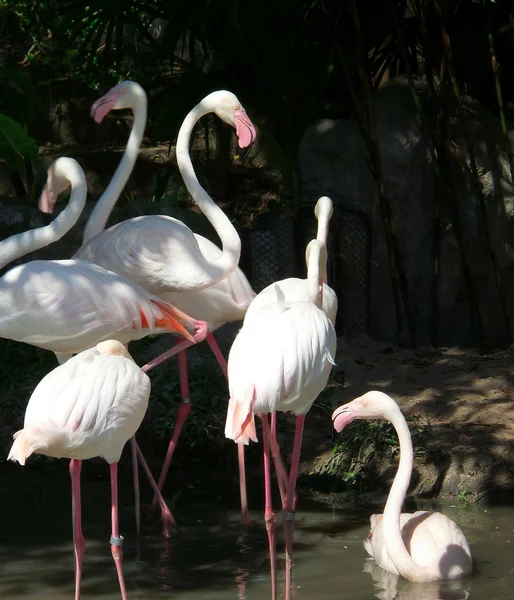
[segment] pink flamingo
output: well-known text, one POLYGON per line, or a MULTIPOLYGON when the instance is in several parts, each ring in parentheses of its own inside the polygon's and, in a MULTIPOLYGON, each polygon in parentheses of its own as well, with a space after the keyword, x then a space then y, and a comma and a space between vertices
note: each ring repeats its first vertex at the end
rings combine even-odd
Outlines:
MULTIPOLYGON (((161 215, 146 216, 128 220, 104 230, 107 220, 133 169, 146 126, 147 100, 143 87, 132 81, 123 81, 92 105, 92 116, 100 123, 110 110, 129 108, 133 111, 134 123, 124 155, 109 185, 97 203, 87 223, 84 234, 84 244, 75 256, 101 265, 131 279, 171 303, 185 308, 189 313, 209 324, 207 341, 226 377, 227 371, 226 361, 212 332, 226 323, 242 319, 255 294, 243 273, 237 266, 240 254, 240 239, 232 224, 199 183, 194 171, 189 153, 189 142, 194 126, 203 115, 212 112, 234 127, 242 148, 251 144, 255 136, 255 129, 235 95, 227 91, 213 92, 203 99, 186 117, 179 133, 176 150, 177 162, 187 188, 194 200, 216 230, 223 244, 223 251, 205 237, 195 234, 179 220, 161 215)), ((179 352, 178 357, 182 401, 178 411, 176 424, 159 479, 158 487, 162 489, 178 440, 191 408, 186 356, 184 352, 179 352)), ((244 465, 244 448, 238 445, 242 521, 249 524, 244 465)))
POLYGON ((225 431, 225 435, 239 444, 248 444, 249 440, 256 441, 255 414, 260 416, 262 423, 264 454, 265 488, 265 518, 270 550, 272 600, 276 600, 276 573, 274 536, 275 516, 272 511, 270 473, 268 417, 267 413, 276 411, 293 412, 296 416, 296 427, 290 473, 285 500, 286 566, 286 599, 290 599, 292 570, 292 542, 294 515, 294 498, 305 416, 315 399, 325 387, 332 367, 336 348, 336 333, 327 315, 321 310, 320 283, 320 263, 327 259, 324 243, 313 239, 307 247, 308 263, 308 301, 287 301, 281 287, 282 281, 275 284, 276 302, 265 305, 250 318, 246 317, 243 326, 234 342, 229 355, 228 370, 230 397, 225 431), (268 343, 273 335, 273 344, 268 343))
POLYGON ((472 573, 473 565, 471 551, 464 535, 456 523, 440 512, 418 511, 414 513, 400 513, 410 481, 413 465, 413 451, 412 442, 407 423, 397 403, 388 395, 379 391, 370 391, 362 396, 336 409, 332 416, 335 430, 339 432, 356 419, 384 419, 392 423, 397 433, 400 446, 400 463, 385 506, 384 515, 371 515, 371 529, 364 545, 367 552, 380 567, 389 572, 398 574, 411 582, 427 582, 459 578, 472 573))
POLYGON ((119 581, 122 599, 126 600, 127 596, 122 567, 122 538, 119 533, 118 515, 117 465, 126 442, 133 437, 140 425, 147 410, 151 384, 148 377, 135 363, 122 343, 112 340, 107 340, 75 356, 46 375, 38 385, 31 396, 25 413, 24 428, 16 433, 8 458, 23 465, 28 457, 34 453, 60 458, 69 458, 72 490, 73 533, 75 561, 75 600, 79 600, 83 557, 85 552, 85 542, 82 531, 80 481, 81 461, 95 457, 103 457, 110 464, 111 490, 111 511, 112 529, 110 543, 119 581))

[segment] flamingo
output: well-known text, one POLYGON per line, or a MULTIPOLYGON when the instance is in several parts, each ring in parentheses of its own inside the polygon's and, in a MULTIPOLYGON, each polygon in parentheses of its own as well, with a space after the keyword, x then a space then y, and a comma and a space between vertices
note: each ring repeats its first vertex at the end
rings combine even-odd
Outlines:
MULTIPOLYGON (((155 333, 174 332, 182 335, 191 343, 206 336, 206 324, 194 319, 132 282, 99 266, 83 260, 36 260, 11 268, 0 280, 0 337, 23 342, 53 351, 61 362, 69 357, 106 339, 115 339, 124 343, 155 333)), ((84 172, 74 159, 63 157, 53 162, 48 171, 48 179, 42 194, 40 205, 45 210, 54 202, 58 194, 71 184, 71 195, 67 208, 49 225, 11 236, 0 243, 0 268, 19 257, 43 247, 63 236, 77 220, 84 205, 87 191, 84 172)))
POLYGON ((471 551, 463 533, 456 523, 440 512, 418 511, 411 513, 401 513, 402 505, 410 482, 413 465, 413 451, 412 442, 407 423, 397 403, 388 395, 379 391, 371 391, 336 409, 332 416, 335 430, 339 432, 355 419, 384 419, 392 423, 397 433, 400 446, 400 463, 386 503, 383 515, 371 515, 371 529, 364 543, 366 551, 377 564, 386 571, 397 574, 412 582, 428 582, 453 579, 470 574, 473 568, 471 551))
MULTIPOLYGON (((180 350, 205 338, 207 331, 207 324, 194 319, 137 285, 97 265, 81 260, 42 261, 36 260, 11 268, 0 280, 0 336, 53 351, 61 364, 76 354, 106 339, 115 339, 125 344, 150 334, 168 332, 179 333, 187 339, 169 352, 180 350)), ((0 267, 29 252, 34 251, 62 237, 78 219, 85 203, 87 190, 84 172, 74 159, 63 157, 53 162, 48 171, 48 179, 41 195, 40 208, 49 213, 59 194, 71 184, 71 195, 67 207, 50 225, 12 236, 0 242, 0 267)), ((166 536, 172 521, 159 496, 166 536)), ((143 369, 147 370, 158 364, 162 357, 147 364, 143 369)), ((150 471, 142 459, 143 466, 153 485, 150 471)), ((133 448, 134 458, 138 450, 134 439, 133 448)))
MULTIPOLYGON (((321 308, 329 318, 333 326, 335 326, 338 304, 337 296, 333 289, 327 285, 327 255, 326 251, 329 223, 333 213, 333 205, 330 197, 324 196, 319 198, 315 206, 314 212, 318 222, 317 239, 325 248, 325 252, 320 253, 320 280, 321 308)), ((309 279, 293 278, 288 278, 280 282, 280 288, 287 302, 308 301, 309 297, 309 279)), ((245 323, 254 318, 263 307, 276 302, 275 282, 263 289, 251 303, 245 317, 245 323)), ((273 412, 271 418, 271 436, 270 441, 271 451, 277 470, 282 499, 284 499, 286 484, 283 476, 284 470, 281 464, 280 451, 276 435, 276 412, 273 412)), ((306 251, 306 263, 309 263, 310 246, 308 245, 306 251)))
MULTIPOLYGON (((223 251, 208 239, 192 232, 181 222, 167 216, 148 216, 132 219, 103 231, 109 216, 134 166, 145 129, 147 112, 147 99, 143 88, 134 81, 123 81, 92 105, 92 114, 98 123, 111 111, 130 107, 133 111, 134 123, 124 155, 110 183, 98 201, 86 225, 82 247, 74 256, 100 264, 136 281, 168 302, 185 308, 188 313, 208 323, 209 331, 206 339, 223 372, 227 376, 226 361, 212 333, 224 324, 242 319, 255 294, 244 274, 238 266, 240 243, 237 233, 224 214, 213 202, 199 183, 194 172, 189 154, 189 140, 195 124, 205 114, 212 111, 235 127, 241 148, 249 145, 255 137, 255 129, 235 96, 229 92, 216 92, 209 95, 188 114, 180 130, 176 152, 178 165, 187 187, 191 194, 218 232, 223 243, 223 251), (213 283, 219 278, 211 265, 219 265, 227 251, 237 254, 233 271, 227 270, 228 275, 208 287, 201 287, 195 279, 199 266, 202 266, 202 279, 205 275, 205 262, 209 265, 213 283), (129 269, 114 250, 125 243, 130 243, 132 262, 129 269), (153 252, 150 262, 145 258, 153 252), (195 268, 191 270, 191 261, 195 262, 195 268), (156 284, 156 270, 160 279, 156 284)), ((178 355, 181 396, 182 400, 178 410, 176 423, 157 485, 162 489, 180 435, 191 409, 186 355, 182 350, 178 355)), ((244 447, 238 446, 242 523, 249 524, 244 465, 244 447)))
POLYGON ((276 302, 264 305, 250 320, 246 317, 242 327, 231 348, 228 363, 228 373, 230 397, 226 421, 225 436, 239 444, 248 444, 250 440, 256 442, 255 415, 259 415, 262 422, 265 478, 265 518, 270 550, 272 600, 276 599, 276 577, 274 536, 275 518, 271 506, 269 439, 267 413, 276 411, 293 412, 296 416, 296 430, 284 511, 286 538, 286 600, 290 599, 292 567, 291 561, 294 512, 294 498, 305 416, 315 399, 325 387, 332 367, 336 349, 336 333, 330 320, 321 309, 320 286, 320 263, 327 258, 324 243, 313 239, 308 246, 308 301, 288 301, 282 289, 282 281, 275 283, 276 302), (273 336, 273 343, 268 342, 273 336))
POLYGON ((112 533, 110 541, 111 549, 118 576, 122 599, 127 598, 122 566, 122 549, 123 537, 119 536, 118 514, 117 467, 123 448, 128 440, 134 436, 142 421, 147 409, 151 386, 149 377, 137 366, 123 344, 113 339, 98 343, 94 348, 83 351, 47 374, 39 383, 31 396, 25 413, 24 428, 16 433, 8 458, 25 466, 26 459, 34 453, 59 458, 69 458, 72 489, 73 532, 75 563, 75 600, 79 600, 83 557, 85 552, 85 543, 82 531, 81 514, 80 474, 82 461, 96 457, 103 457, 110 464, 112 533))

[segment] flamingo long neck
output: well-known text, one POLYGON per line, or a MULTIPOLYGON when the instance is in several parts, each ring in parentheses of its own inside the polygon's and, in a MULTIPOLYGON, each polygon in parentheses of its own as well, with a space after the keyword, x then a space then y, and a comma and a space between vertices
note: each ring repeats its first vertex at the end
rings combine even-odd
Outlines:
POLYGON ((2 268, 13 260, 46 246, 65 235, 77 221, 85 205, 87 190, 85 177, 79 166, 70 165, 66 173, 66 179, 70 182, 72 190, 67 207, 48 225, 11 236, 0 242, 0 268, 2 268))
POLYGON ((241 250, 241 242, 237 232, 228 218, 220 208, 215 204, 206 191, 200 184, 195 174, 189 152, 190 139, 195 124, 206 114, 214 110, 200 102, 186 117, 180 129, 177 140, 176 151, 177 163, 184 182, 189 192, 200 209, 215 229, 222 243, 222 253, 218 259, 207 263, 208 270, 214 282, 219 281, 232 272, 238 266, 241 250))
MULTIPOLYGON (((326 248, 327 242, 329 225, 331 213, 323 208, 317 216, 318 223, 316 239, 321 242, 326 248)), ((327 283, 327 262, 326 260, 320 265, 321 269, 320 271, 321 283, 327 283)))
POLYGON ((320 275, 323 269, 322 264, 325 263, 325 270, 326 268, 326 253, 323 244, 319 243, 315 243, 316 239, 309 243, 307 250, 307 288, 309 301, 316 305, 320 309, 322 304, 322 299, 320 291, 320 283, 321 285, 320 275))
POLYGON ((107 221, 128 180, 135 164, 143 137, 147 119, 147 100, 145 95, 142 95, 133 107, 133 126, 122 158, 112 178, 104 192, 98 200, 86 224, 83 237, 83 243, 85 243, 90 239, 105 229, 107 221))
MULTIPOLYGON (((405 546, 401 533, 400 518, 402 507, 411 477, 414 456, 411 436, 405 419, 399 408, 395 407, 394 416, 389 419, 397 432, 400 448, 400 459, 399 466, 390 491, 383 514, 383 530, 386 549, 391 559, 401 576, 411 581, 429 581, 432 577, 430 571, 420 566, 413 560, 405 546)), ((434 575, 434 579, 438 578, 434 575)))

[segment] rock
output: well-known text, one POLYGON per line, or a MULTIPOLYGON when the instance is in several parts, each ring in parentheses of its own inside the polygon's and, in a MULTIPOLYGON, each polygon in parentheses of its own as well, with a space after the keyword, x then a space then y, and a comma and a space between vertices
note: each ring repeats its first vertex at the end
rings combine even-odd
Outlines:
MULTIPOLYGON (((447 206, 442 207, 436 339, 433 338, 433 271, 435 246, 434 223, 436 207, 440 205, 426 136, 423 131, 406 77, 400 76, 389 81, 374 94, 373 106, 386 192, 390 202, 402 265, 407 277, 409 299, 412 306, 416 343, 422 345, 475 345, 481 342, 477 326, 473 323, 472 308, 462 265, 461 253, 447 206)), ((368 220, 371 236, 368 288, 369 294, 368 332, 375 338, 407 344, 413 341, 406 335, 404 340, 396 340, 396 313, 384 234, 376 186, 367 164, 367 151, 355 121, 322 119, 308 128, 302 138, 299 151, 300 197, 303 204, 313 204, 321 194, 333 198, 337 212, 357 211, 368 220)), ((492 245, 499 262, 510 319, 514 322, 514 233, 513 229, 514 191, 499 121, 471 98, 463 97, 466 131, 473 148, 487 209, 492 245)), ((450 167, 452 194, 457 206, 464 253, 484 331, 485 344, 491 347, 507 346, 511 338, 503 316, 498 289, 480 218, 480 208, 470 172, 466 140, 455 115, 450 118, 449 136, 454 152, 453 163, 450 167)), ((418 79, 415 86, 422 103, 426 106, 428 99, 426 80, 418 79)), ((350 282, 340 282, 333 287, 343 290, 350 282)), ((366 296, 354 300, 366 302, 366 296)))

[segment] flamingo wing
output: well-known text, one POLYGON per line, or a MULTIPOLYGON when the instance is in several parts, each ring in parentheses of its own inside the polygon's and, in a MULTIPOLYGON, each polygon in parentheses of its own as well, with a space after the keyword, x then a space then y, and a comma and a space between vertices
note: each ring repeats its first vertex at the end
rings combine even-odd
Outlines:
POLYGON ((102 340, 111 338, 126 343, 152 333, 159 333, 172 330, 174 313, 178 323, 177 332, 183 326, 191 328, 195 325, 193 320, 179 312, 173 313, 173 307, 164 304, 160 298, 152 295, 137 285, 103 268, 84 261, 67 260, 63 261, 34 261, 11 269, 0 281, 0 336, 35 345, 56 352, 75 353, 92 346, 102 340))
POLYGON ((133 361, 124 357, 103 354, 94 348, 77 355, 45 376, 34 390, 27 407, 23 430, 32 451, 54 456, 65 456, 70 458, 85 459, 102 455, 109 463, 118 461, 124 444, 137 431, 147 409, 150 390, 150 380, 133 361))

